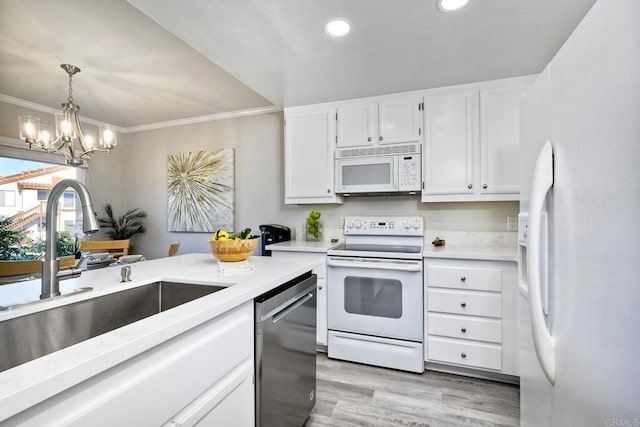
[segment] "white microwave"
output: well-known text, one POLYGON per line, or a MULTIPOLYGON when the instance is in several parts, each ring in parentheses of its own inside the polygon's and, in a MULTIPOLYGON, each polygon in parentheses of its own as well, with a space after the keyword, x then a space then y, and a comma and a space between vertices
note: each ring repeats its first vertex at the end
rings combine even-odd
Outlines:
POLYGON ((403 144, 405 145, 382 146, 363 148, 343 149, 336 151, 335 168, 335 192, 339 194, 386 193, 415 193, 421 190, 421 167, 420 144, 403 144))

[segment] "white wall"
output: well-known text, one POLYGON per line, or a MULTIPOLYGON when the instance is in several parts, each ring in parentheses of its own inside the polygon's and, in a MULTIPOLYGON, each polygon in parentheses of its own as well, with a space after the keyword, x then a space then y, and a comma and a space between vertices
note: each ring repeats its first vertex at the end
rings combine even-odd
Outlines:
POLYGON ((235 147, 236 177, 236 228, 250 227, 259 235, 259 224, 277 223, 301 229, 310 210, 315 209, 322 211, 325 229, 339 231, 339 218, 349 215, 367 214, 422 215, 425 219, 427 228, 435 230, 480 231, 506 231, 506 216, 516 216, 518 211, 518 202, 450 203, 422 204, 416 196, 350 198, 342 205, 284 205, 283 138, 283 113, 266 114, 123 135, 112 155, 96 158, 89 169, 88 185, 100 214, 104 202, 111 202, 119 215, 126 209, 138 207, 147 212, 147 233, 134 237, 135 250, 149 258, 165 257, 170 241, 181 240, 180 253, 195 252, 208 252, 208 233, 176 233, 167 231, 167 154, 225 147, 235 147))

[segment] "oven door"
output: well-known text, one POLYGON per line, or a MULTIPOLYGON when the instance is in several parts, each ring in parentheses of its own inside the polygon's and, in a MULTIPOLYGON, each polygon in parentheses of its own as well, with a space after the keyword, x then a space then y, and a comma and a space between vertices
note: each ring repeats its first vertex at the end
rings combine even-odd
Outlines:
POLYGON ((328 327, 332 330, 423 342, 423 307, 422 260, 399 260, 372 258, 344 257, 330 257, 327 262, 328 270, 328 327))
POLYGON ((356 193, 387 192, 398 191, 398 156, 381 156, 375 157, 343 158, 337 159, 335 164, 336 184, 336 193, 356 193))

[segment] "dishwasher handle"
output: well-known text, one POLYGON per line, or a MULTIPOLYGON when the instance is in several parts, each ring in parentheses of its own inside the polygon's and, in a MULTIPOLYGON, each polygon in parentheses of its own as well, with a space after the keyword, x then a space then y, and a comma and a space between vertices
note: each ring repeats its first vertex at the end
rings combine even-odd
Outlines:
POLYGON ((275 308, 262 316, 261 315, 260 321, 263 322, 271 318, 273 318, 272 322, 275 323, 280 320, 301 305, 313 297, 313 292, 306 291, 293 297, 275 308))
POLYGON ((313 297, 313 293, 308 293, 298 299, 293 303, 273 316, 272 323, 274 324, 284 318, 288 315, 293 311, 305 303, 313 297))

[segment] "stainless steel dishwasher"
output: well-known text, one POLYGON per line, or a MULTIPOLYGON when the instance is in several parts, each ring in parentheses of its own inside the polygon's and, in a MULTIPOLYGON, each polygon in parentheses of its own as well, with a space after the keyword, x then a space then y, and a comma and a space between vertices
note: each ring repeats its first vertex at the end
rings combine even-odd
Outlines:
POLYGON ((256 427, 301 427, 316 403, 316 290, 317 278, 315 274, 307 273, 255 299, 255 319, 256 323, 255 340, 256 415, 256 427))

